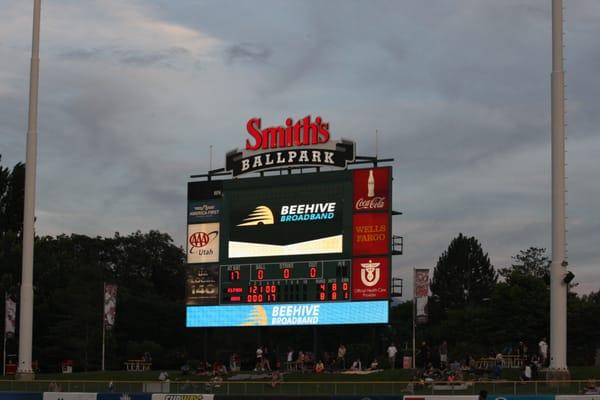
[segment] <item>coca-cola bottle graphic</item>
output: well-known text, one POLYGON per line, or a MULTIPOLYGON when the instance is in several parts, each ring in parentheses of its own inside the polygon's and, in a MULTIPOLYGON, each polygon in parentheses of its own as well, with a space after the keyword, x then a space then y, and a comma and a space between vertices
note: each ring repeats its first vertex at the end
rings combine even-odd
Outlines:
POLYGON ((374 197, 375 195, 375 182, 372 168, 370 171, 369 169, 369 175, 367 184, 368 190, 368 194, 367 192, 368 197, 374 197))

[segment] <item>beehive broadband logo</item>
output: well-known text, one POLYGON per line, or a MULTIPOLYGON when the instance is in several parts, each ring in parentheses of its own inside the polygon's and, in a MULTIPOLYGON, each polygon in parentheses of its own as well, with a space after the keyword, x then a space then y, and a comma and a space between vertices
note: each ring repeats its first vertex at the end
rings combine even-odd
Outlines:
POLYGON ((274 217, 272 211, 268 207, 263 205, 259 205, 239 224, 236 226, 245 226, 266 225, 270 225, 274 224, 274 217))

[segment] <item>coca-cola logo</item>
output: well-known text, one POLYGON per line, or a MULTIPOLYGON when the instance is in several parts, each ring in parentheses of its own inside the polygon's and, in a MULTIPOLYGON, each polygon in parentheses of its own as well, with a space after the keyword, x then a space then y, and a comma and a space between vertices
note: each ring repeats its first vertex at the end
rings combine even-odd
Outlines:
POLYGON ((370 199, 365 199, 361 197, 356 201, 355 205, 355 209, 359 210, 368 209, 383 209, 385 206, 385 197, 374 197, 370 199))

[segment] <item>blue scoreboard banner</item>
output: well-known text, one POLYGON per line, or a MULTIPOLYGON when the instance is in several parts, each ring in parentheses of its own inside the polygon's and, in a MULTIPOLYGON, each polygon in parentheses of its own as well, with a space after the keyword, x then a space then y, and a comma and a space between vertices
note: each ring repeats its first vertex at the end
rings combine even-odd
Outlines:
POLYGON ((278 304, 232 305, 207 307, 199 306, 187 306, 187 327, 227 327, 250 326, 294 326, 317 325, 354 324, 367 324, 388 323, 388 312, 389 308, 388 301, 383 301, 306 303, 278 304))

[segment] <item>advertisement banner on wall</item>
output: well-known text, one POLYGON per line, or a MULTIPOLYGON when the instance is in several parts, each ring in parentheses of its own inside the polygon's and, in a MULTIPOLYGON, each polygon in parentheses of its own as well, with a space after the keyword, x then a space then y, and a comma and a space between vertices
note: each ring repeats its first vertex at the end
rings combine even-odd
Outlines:
POLYGON ((16 329, 16 313, 17 307, 16 303, 10 296, 6 295, 5 298, 5 333, 6 337, 10 338, 15 335, 16 329))
POLYGON ((42 393, 14 392, 0 392, 0 400, 42 400, 42 393))
POLYGON ((387 299, 389 296, 389 257, 373 257, 371 258, 355 258, 352 262, 352 300, 364 300, 387 299))
POLYGON ((191 264, 186 266, 186 305, 213 305, 218 304, 219 288, 219 264, 191 264))
POLYGON ((353 208, 354 212, 388 211, 390 207, 390 180, 391 168, 387 167, 381 168, 363 169, 353 170, 353 208))
POLYGON ((43 392, 43 400, 97 400, 97 393, 92 393, 70 392, 43 392))
POLYGON ((152 394, 152 400, 214 400, 215 396, 212 394, 167 394, 161 393, 159 394, 152 394))
POLYGON ((153 394, 149 393, 98 393, 97 400, 151 400, 153 394))
POLYGON ((221 200, 190 200, 188 203, 188 224, 192 224, 208 222, 217 222, 220 220, 221 212, 221 200))
POLYGON ((414 295, 416 306, 416 322, 420 324, 426 323, 428 319, 428 312, 427 307, 429 291, 429 269, 414 269, 414 295))
POLYGON ((187 306, 187 327, 214 327, 243 326, 291 326, 318 325, 387 323, 389 308, 388 300, 382 301, 352 302, 295 303, 254 305, 220 306, 205 307, 201 306, 187 306))
POLYGON ((187 246, 188 246, 187 257, 187 263, 190 264, 198 263, 219 262, 219 245, 220 223, 205 223, 203 224, 192 224, 188 225, 187 246))
POLYGON ((116 307, 118 287, 116 284, 104 284, 104 328, 110 329, 114 326, 116 317, 116 307))
POLYGON ((357 214, 353 215, 353 234, 352 241, 353 245, 352 252, 353 255, 388 254, 390 249, 389 215, 386 213, 367 213, 363 214, 357 214))

